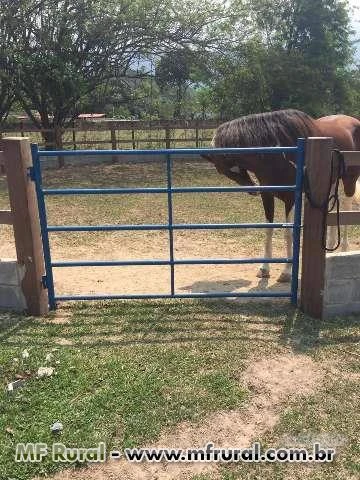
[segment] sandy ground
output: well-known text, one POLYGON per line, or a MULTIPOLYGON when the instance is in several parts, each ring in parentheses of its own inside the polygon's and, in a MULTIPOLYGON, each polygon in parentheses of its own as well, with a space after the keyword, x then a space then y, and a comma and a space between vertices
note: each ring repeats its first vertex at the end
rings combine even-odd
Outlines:
MULTIPOLYGON (((246 448, 264 432, 274 427, 279 419, 281 407, 290 397, 301 395, 305 396, 311 394, 315 389, 320 387, 322 373, 310 358, 304 355, 287 354, 255 362, 249 366, 241 380, 252 392, 252 399, 244 409, 227 412, 216 412, 209 415, 199 424, 192 424, 188 422, 183 422, 170 431, 165 431, 153 445, 147 445, 143 448, 201 448, 211 441, 216 447, 229 448, 246 448)), ((50 478, 56 480, 188 480, 197 474, 211 473, 213 478, 217 478, 218 465, 214 463, 129 463, 123 459, 111 461, 75 471, 67 471, 61 472, 50 478)))
MULTIPOLYGON (((91 267, 53 268, 56 295, 77 294, 115 294, 170 293, 170 268, 166 266, 134 266, 130 267, 91 267)), ((217 265, 175 266, 175 284, 177 293, 226 292, 256 291, 269 289, 280 290, 289 290, 288 284, 280 284, 276 281, 285 265, 272 265, 272 274, 270 279, 260 279, 256 277, 260 265, 217 265)), ((168 259, 169 252, 167 233, 157 232, 146 234, 114 232, 110 237, 99 239, 88 244, 75 244, 69 247, 55 240, 52 245, 52 260, 89 260, 161 259, 168 259)), ((239 248, 242 242, 235 237, 225 238, 189 232, 180 232, 175 237, 175 255, 177 259, 192 258, 241 258, 251 255, 243 248, 239 248)), ((15 250, 9 230, 5 234, 6 241, 0 244, 0 258, 15 258, 15 250)), ((262 256, 261 249, 251 256, 262 256)), ((280 249, 276 255, 285 255, 280 249)))

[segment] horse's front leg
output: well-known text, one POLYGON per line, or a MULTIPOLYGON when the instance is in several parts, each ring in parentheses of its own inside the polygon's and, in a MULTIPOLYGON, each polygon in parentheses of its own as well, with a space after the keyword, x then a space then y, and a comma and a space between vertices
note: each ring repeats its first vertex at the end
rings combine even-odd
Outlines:
MULTIPOLYGON (((261 196, 266 219, 268 223, 273 223, 274 217, 274 195, 270 192, 261 192, 261 196)), ((264 258, 271 259, 272 257, 272 246, 273 232, 273 228, 267 228, 264 248, 264 258)), ((270 263, 264 263, 257 274, 257 278, 270 278, 270 263)))
MULTIPOLYGON (((284 231, 284 235, 286 247, 286 254, 288 259, 293 257, 293 250, 292 246, 293 240, 293 230, 290 228, 286 228, 284 231)), ((278 278, 278 282, 284 283, 291 281, 292 273, 292 263, 287 263, 283 271, 278 278)), ((285 223, 293 223, 293 206, 285 204, 285 223)))

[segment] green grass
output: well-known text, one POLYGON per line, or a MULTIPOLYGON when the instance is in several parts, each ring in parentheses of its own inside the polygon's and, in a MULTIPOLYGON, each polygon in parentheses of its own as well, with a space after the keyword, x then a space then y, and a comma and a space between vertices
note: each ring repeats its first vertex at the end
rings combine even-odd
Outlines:
MULTIPOLYGON (((321 480, 329 478, 351 478, 358 470, 357 460, 359 452, 356 419, 358 412, 358 382, 350 375, 359 371, 356 344, 360 336, 360 325, 356 317, 320 324, 297 313, 285 303, 250 303, 198 301, 172 302, 148 302, 81 304, 63 307, 55 319, 53 315, 43 319, 25 318, 3 314, 1 318, 1 333, 0 370, 3 387, 18 374, 27 377, 25 386, 11 394, 3 391, 0 402, 1 421, 0 440, 2 447, 0 461, 1 478, 30 479, 34 476, 48 474, 64 466, 52 463, 47 459, 37 464, 14 463, 15 444, 19 442, 43 442, 51 444, 57 439, 69 446, 93 446, 104 440, 108 447, 120 448, 138 446, 157 438, 164 428, 171 427, 184 420, 199 421, 211 411, 239 408, 249 403, 253 394, 241 382, 241 375, 249 358, 261 359, 292 350, 310 355, 320 365, 326 364, 338 369, 338 376, 329 375, 321 389, 303 401, 293 400, 283 411, 279 425, 259 439, 264 447, 282 445, 284 436, 294 438, 306 434, 315 438, 318 434, 336 435, 346 438, 346 444, 340 450, 335 464, 324 468, 306 467, 306 478, 321 480), (56 375, 48 378, 36 379, 37 367, 45 365, 55 366, 56 375), (51 434, 50 425, 58 420, 65 424, 61 437, 51 434), (21 353, 26 347, 31 355, 22 360, 21 353), (45 356, 51 352, 54 358, 46 365, 45 356)), ((292 465, 269 464, 260 466, 244 464, 222 468, 223 479, 282 479, 295 478, 300 467, 292 465)))
MULTIPOLYGON (((328 364, 338 370, 338 374, 329 376, 320 390, 304 401, 294 400, 284 408, 279 425, 259 439, 263 445, 273 446, 280 445, 284 436, 297 437, 301 434, 336 433, 347 438, 334 465, 324 468, 284 465, 248 465, 228 466, 222 470, 223 480, 246 479, 280 479, 307 478, 319 480, 355 477, 358 472, 357 460, 359 453, 357 441, 358 383, 351 374, 359 372, 355 347, 360 335, 358 318, 351 317, 320 324, 297 313, 286 303, 188 302, 148 302, 82 304, 63 306, 58 315, 68 321, 60 324, 52 315, 45 319, 26 318, 4 314, 0 315, 1 329, 0 372, 3 389, 0 402, 0 479, 28 480, 37 475, 49 474, 61 466, 47 460, 40 464, 16 464, 13 457, 16 443, 35 441, 53 443, 50 425, 58 419, 65 425, 60 439, 69 446, 93 446, 102 439, 111 447, 140 446, 157 438, 161 431, 184 420, 201 421, 208 412, 240 408, 250 402, 253 394, 242 385, 241 375, 249 358, 264 358, 291 351, 309 354, 319 365, 328 364), (45 379, 35 379, 38 366, 45 366, 45 357, 51 351, 56 375, 45 379), (9 395, 4 388, 17 374, 27 377, 24 387, 9 395), (29 359, 22 359, 21 352, 26 348, 30 353, 29 359)), ((97 224, 100 217, 103 223, 155 223, 165 221, 167 213, 166 196, 118 196, 52 197, 48 199, 49 223, 97 224)), ((164 165, 157 163, 153 165, 137 164, 84 165, 57 170, 44 170, 44 183, 47 187, 164 186, 165 182, 164 165)), ((175 197, 175 222, 243 222, 264 221, 259 197, 236 194, 197 195, 190 194, 175 197)), ((174 185, 232 185, 228 180, 202 164, 175 162, 174 185)), ((257 230, 240 232, 213 232, 226 251, 226 239, 237 239, 242 252, 261 255, 263 232, 257 230)), ((91 248, 111 239, 111 234, 87 236, 76 234, 51 237, 64 248, 86 244, 91 248)), ((0 208, 6 208, 8 202, 5 182, 0 178, 0 208)), ((350 230, 353 243, 358 242, 358 228, 350 230)), ((278 207, 277 218, 282 218, 282 212, 278 207)), ((197 476, 196 480, 205 480, 206 476, 197 476)))
MULTIPOLYGON (((51 319, 24 319, 13 317, 3 320, 1 359, 1 373, 3 385, 14 378, 15 373, 29 375, 26 386, 11 394, 3 393, 0 406, 3 418, 0 441, 4 448, 1 461, 1 471, 11 477, 26 479, 36 474, 52 471, 59 466, 48 462, 40 464, 14 464, 14 447, 17 442, 41 441, 50 443, 54 441, 49 426, 58 419, 65 425, 61 440, 70 446, 93 445, 102 440, 121 448, 138 445, 156 437, 162 429, 187 419, 198 420, 208 411, 240 407, 249 394, 237 381, 247 358, 252 351, 252 346, 238 340, 247 335, 252 322, 262 322, 261 318, 251 318, 244 312, 241 316, 232 304, 190 302, 180 303, 132 302, 72 306, 61 311, 71 323, 67 324, 54 324, 51 319), (50 364, 56 368, 56 376, 39 380, 34 377, 38 367, 44 365, 45 355, 53 351, 54 359, 50 364), (31 352, 28 360, 21 360, 21 352, 26 348, 31 352), (63 339, 71 341, 73 346, 59 346, 63 339), (13 429, 14 435, 5 434, 6 425, 13 429), (20 358, 20 363, 14 363, 13 357, 20 358)), ((267 321, 278 324, 278 320, 272 314, 267 321)))

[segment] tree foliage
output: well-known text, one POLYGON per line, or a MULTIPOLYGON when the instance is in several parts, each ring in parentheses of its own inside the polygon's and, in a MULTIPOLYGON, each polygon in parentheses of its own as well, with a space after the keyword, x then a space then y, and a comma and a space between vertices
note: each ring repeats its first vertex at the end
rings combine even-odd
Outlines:
POLYGON ((195 61, 195 54, 191 50, 182 48, 183 49, 175 49, 167 54, 163 55, 157 65, 155 75, 156 82, 162 93, 166 92, 169 96, 173 90, 175 92, 175 96, 174 100, 175 106, 173 114, 175 118, 181 118, 183 113, 183 103, 185 99, 186 92, 192 81, 191 75, 193 65, 195 61))
MULTIPOLYGON (((126 77, 134 62, 138 59, 154 53, 161 54, 179 45, 204 46, 208 41, 208 26, 222 18, 223 6, 207 0, 202 2, 203 7, 195 18, 193 14, 195 0, 164 0, 161 4, 156 0, 27 0, 17 3, 17 9, 12 9, 12 22, 18 41, 12 55, 17 68, 12 71, 18 82, 18 97, 24 109, 38 127, 57 130, 60 134, 54 138, 46 138, 48 143, 54 142, 60 146, 61 128, 78 115, 87 97, 98 88, 115 78, 120 79, 126 77)), ((1 13, 3 19, 10 10, 1 13)), ((216 39, 211 37, 212 43, 216 39)))
POLYGON ((252 0, 248 2, 256 32, 249 42, 238 46, 215 60, 213 69, 212 82, 215 97, 219 107, 219 114, 225 116, 239 115, 262 110, 271 110, 292 107, 299 108, 313 115, 321 115, 351 108, 349 85, 351 73, 349 67, 352 56, 350 37, 349 14, 345 3, 338 0, 276 0, 252 0))
POLYGON ((0 8, 3 13, 0 17, 0 124, 5 120, 15 99, 16 86, 13 73, 15 68, 14 63, 13 49, 16 41, 15 29, 13 22, 13 16, 18 6, 16 2, 10 5, 6 0, 0 0, 0 8))
POLYGON ((176 0, 116 0, 0 0, 0 121, 5 118, 15 98, 38 127, 50 131, 44 134, 48 147, 53 144, 60 148, 62 129, 82 111, 101 110, 124 117, 142 118, 197 117, 205 118, 216 115, 222 118, 229 118, 255 112, 291 107, 298 108, 316 116, 342 111, 355 114, 358 110, 360 73, 353 63, 349 13, 346 0, 176 0))

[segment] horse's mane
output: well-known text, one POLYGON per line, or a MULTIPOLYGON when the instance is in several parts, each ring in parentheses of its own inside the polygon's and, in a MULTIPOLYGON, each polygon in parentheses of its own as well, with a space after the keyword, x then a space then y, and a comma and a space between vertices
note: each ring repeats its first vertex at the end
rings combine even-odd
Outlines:
POLYGON ((278 111, 254 114, 235 119, 220 125, 216 131, 212 142, 214 147, 241 147, 264 146, 290 146, 295 145, 298 138, 304 138, 317 135, 317 129, 313 119, 305 113, 294 109, 287 109, 278 111))

